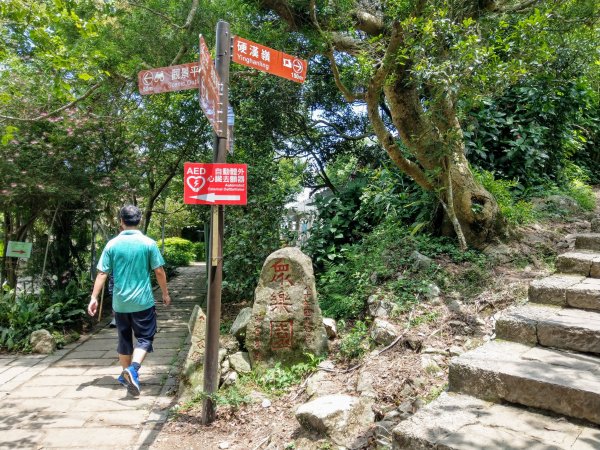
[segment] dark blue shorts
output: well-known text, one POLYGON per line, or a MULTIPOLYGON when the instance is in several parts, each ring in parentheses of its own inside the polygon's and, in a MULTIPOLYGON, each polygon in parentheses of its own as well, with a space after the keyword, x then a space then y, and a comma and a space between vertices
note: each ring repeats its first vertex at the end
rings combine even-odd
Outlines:
POLYGON ((148 352, 153 352, 152 343, 157 330, 157 324, 155 306, 142 311, 130 313, 121 313, 115 312, 116 327, 118 334, 118 342, 117 353, 124 355, 129 355, 133 354, 133 335, 137 339, 136 348, 141 348, 148 352))

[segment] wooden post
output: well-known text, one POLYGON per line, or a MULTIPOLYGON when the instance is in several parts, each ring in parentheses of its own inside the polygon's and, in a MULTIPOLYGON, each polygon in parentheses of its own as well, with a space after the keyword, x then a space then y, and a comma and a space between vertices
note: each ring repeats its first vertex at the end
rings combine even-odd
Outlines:
MULTIPOLYGON (((207 308, 206 332, 204 366, 204 382, 203 389, 206 396, 203 400, 202 423, 206 425, 212 423, 215 419, 215 405, 213 395, 218 389, 219 379, 219 362, 218 358, 220 329, 221 301, 223 258, 223 239, 224 209, 223 205, 213 205, 211 209, 211 226, 210 239, 206 246, 210 254, 208 270, 209 280, 207 308)), ((227 154, 227 125, 230 53, 231 40, 228 22, 219 21, 216 30, 216 56, 215 65, 222 84, 220 95, 220 112, 219 119, 223 121, 220 128, 223 132, 214 135, 214 148, 213 163, 225 163, 227 154)))

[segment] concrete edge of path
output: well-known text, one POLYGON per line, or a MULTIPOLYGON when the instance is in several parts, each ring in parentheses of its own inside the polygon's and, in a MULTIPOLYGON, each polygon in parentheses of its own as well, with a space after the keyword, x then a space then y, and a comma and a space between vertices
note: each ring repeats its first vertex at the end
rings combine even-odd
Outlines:
MULTIPOLYGON (((153 404, 141 430, 135 446, 136 449, 149 448, 155 441, 167 420, 169 413, 171 407, 177 399, 177 396, 169 395, 169 391, 174 387, 166 382, 162 387, 160 392, 153 404)), ((172 366, 168 373, 168 377, 171 377, 175 371, 179 369, 188 352, 190 345, 190 337, 189 333, 177 355, 176 361, 172 366)))

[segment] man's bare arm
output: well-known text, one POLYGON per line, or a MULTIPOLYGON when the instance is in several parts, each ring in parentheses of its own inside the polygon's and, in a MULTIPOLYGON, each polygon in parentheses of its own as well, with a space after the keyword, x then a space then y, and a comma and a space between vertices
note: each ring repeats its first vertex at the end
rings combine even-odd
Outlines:
POLYGON ((91 296, 91 299, 88 306, 88 315, 93 316, 96 314, 98 306, 98 298, 105 283, 107 278, 108 278, 108 274, 104 272, 99 271, 96 278, 91 296))
POLYGON ((162 293, 162 297, 163 303, 168 307, 171 303, 171 299, 168 291, 166 274, 162 265, 154 270, 156 277, 158 283, 162 293))

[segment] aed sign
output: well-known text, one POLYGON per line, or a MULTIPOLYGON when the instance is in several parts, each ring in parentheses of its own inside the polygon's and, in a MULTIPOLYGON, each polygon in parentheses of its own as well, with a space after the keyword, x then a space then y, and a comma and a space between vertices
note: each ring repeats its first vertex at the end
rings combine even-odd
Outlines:
POLYGON ((189 162, 184 164, 184 204, 227 205, 247 205, 247 164, 239 164, 198 163, 189 162))

